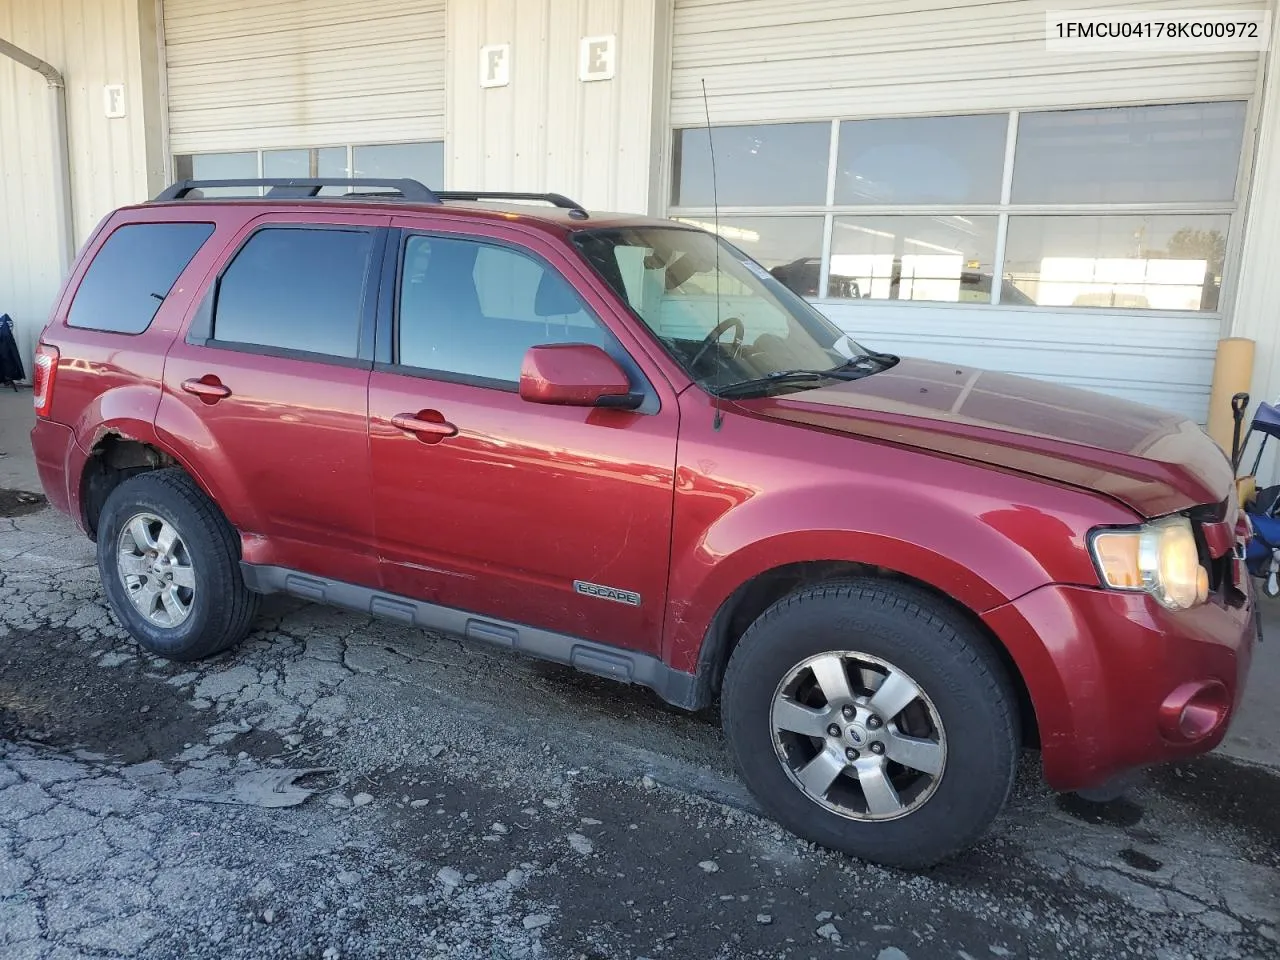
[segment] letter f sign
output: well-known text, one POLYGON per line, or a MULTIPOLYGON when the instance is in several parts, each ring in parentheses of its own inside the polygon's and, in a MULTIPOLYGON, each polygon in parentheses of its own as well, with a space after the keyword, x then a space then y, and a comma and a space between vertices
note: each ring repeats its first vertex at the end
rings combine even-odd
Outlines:
POLYGON ((496 87, 508 85, 510 80, 510 44, 505 44, 482 46, 480 53, 480 87, 496 87))

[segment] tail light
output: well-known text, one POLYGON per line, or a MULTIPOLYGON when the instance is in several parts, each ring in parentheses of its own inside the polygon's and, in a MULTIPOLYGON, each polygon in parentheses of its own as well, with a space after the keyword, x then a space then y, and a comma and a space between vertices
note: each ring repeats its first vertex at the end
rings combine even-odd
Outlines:
POLYGON ((33 397, 36 415, 40 417, 49 417, 51 408, 54 384, 60 356, 59 350, 55 347, 40 342, 37 348, 34 362, 33 397))

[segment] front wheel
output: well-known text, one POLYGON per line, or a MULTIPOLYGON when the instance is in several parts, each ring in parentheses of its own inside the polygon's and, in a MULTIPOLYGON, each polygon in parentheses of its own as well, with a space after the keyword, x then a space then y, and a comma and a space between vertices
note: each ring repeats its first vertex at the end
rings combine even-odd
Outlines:
POLYGON ((957 615, 920 590, 895 583, 867 580, 820 585, 799 591, 776 603, 750 627, 732 654, 722 689, 723 723, 740 772, 757 799, 781 823, 800 836, 869 861, 904 867, 931 866, 975 841, 1001 810, 1013 786, 1019 749, 1016 700, 1002 666, 981 635, 957 615))

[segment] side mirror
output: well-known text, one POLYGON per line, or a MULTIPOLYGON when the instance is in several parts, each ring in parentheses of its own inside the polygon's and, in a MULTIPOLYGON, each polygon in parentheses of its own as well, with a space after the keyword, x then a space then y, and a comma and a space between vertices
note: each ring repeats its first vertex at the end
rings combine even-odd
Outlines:
POLYGON ((524 356, 518 392, 524 400, 539 403, 576 406, 634 409, 643 403, 643 394, 631 393, 627 375, 607 353, 597 346, 585 344, 555 344, 530 347, 524 356))

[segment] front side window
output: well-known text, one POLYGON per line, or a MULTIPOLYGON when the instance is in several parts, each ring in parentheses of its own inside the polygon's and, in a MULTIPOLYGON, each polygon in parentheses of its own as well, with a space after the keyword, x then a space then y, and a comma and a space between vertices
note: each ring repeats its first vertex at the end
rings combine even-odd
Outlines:
POLYGON ((759 264, 710 233, 679 228, 639 227, 581 231, 574 240, 587 261, 696 381, 713 390, 790 371, 822 372, 840 369, 868 354, 759 264))
POLYGON ((218 286, 213 319, 213 338, 217 341, 352 359, 357 356, 362 305, 372 243, 372 232, 343 228, 263 228, 252 235, 223 273, 218 286))
POLYGON ((518 383, 525 353, 531 346, 558 343, 586 343, 609 349, 613 338, 591 314, 570 283, 562 275, 538 259, 508 247, 475 241, 412 234, 404 242, 397 318, 396 362, 403 366, 505 384, 518 383))
POLYGON ((148 223, 121 226, 112 233, 98 251, 79 286, 67 318, 68 326, 138 335, 148 328, 161 304, 182 272, 214 230, 213 224, 204 223, 148 223))

